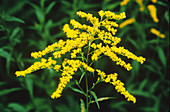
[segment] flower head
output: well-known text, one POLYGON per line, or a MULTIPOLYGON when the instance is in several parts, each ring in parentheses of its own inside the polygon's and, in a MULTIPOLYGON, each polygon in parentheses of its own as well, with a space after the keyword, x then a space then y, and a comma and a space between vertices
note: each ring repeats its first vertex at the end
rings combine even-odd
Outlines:
MULTIPOLYGON (((114 62, 118 65, 125 68, 128 71, 132 69, 131 63, 127 63, 118 56, 121 55, 139 62, 142 64, 146 59, 140 56, 139 57, 135 55, 123 47, 119 46, 118 48, 117 44, 120 43, 121 39, 115 36, 117 29, 115 29, 119 26, 114 20, 118 20, 126 18, 125 12, 118 14, 113 13, 115 12, 107 11, 102 11, 102 10, 98 12, 101 18, 94 17, 93 14, 87 13, 80 11, 77 12, 77 14, 80 18, 84 18, 92 24, 90 25, 82 24, 75 20, 74 19, 70 20, 70 25, 66 23, 63 27, 64 32, 68 38, 67 40, 61 40, 51 45, 47 46, 44 50, 36 52, 31 53, 32 57, 41 60, 35 63, 25 70, 21 71, 16 71, 16 76, 25 76, 25 75, 40 69, 48 68, 53 68, 57 72, 61 71, 62 72, 61 76, 60 81, 56 90, 51 96, 51 98, 60 98, 63 90, 73 77, 74 74, 81 68, 92 73, 97 71, 99 76, 99 80, 109 83, 115 86, 115 90, 123 94, 128 101, 133 101, 135 104, 136 100, 135 97, 130 94, 124 87, 124 84, 119 80, 117 80, 117 73, 107 75, 103 72, 97 69, 91 67, 93 62, 97 61, 103 55, 107 56, 114 62), (63 63, 59 63, 54 60, 61 57, 65 57, 63 63), (53 55, 47 59, 43 57, 49 53, 53 55), (70 54, 70 58, 65 58, 66 53, 70 54), (99 39, 100 43, 95 42, 99 39), (87 60, 91 59, 91 63, 87 60), (69 26, 72 25, 72 28, 69 26)), ((135 21, 133 19, 129 21, 135 21)), ((131 22, 127 23, 130 24, 131 22)))

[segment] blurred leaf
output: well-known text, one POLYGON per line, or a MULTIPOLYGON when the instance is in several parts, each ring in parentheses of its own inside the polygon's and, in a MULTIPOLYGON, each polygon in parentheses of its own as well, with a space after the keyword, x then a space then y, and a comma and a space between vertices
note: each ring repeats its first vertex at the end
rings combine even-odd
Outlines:
POLYGON ((140 66, 139 62, 133 60, 132 63, 132 65, 133 69, 131 70, 132 74, 138 74, 139 68, 140 66))
POLYGON ((120 5, 120 1, 107 5, 104 9, 107 10, 112 10, 116 8, 116 7, 120 5))
POLYGON ((165 18, 167 21, 169 25, 169 11, 166 11, 165 14, 165 18))
POLYGON ((11 57, 10 56, 10 54, 6 51, 4 49, 0 48, 0 57, 7 58, 11 57))
POLYGON ((148 81, 148 79, 144 79, 140 84, 139 87, 139 89, 141 92, 146 85, 148 81))
POLYGON ((6 15, 2 18, 6 21, 9 21, 12 22, 10 21, 14 22, 25 23, 22 19, 12 16, 6 15))
POLYGON ((86 112, 85 108, 85 104, 83 100, 81 99, 80 98, 81 106, 81 112, 86 112))
POLYGON ((10 39, 11 42, 15 36, 20 32, 20 28, 18 27, 17 27, 12 31, 12 35, 11 33, 9 40, 10 39))
POLYGON ((135 95, 142 96, 148 98, 150 98, 155 99, 156 97, 152 94, 146 91, 134 90, 132 90, 131 93, 135 95))
POLYGON ((166 66, 166 57, 162 48, 161 47, 157 47, 158 53, 158 55, 163 65, 166 66))
POLYGON ((17 103, 11 103, 7 105, 9 106, 8 107, 12 109, 13 111, 20 112, 29 112, 25 109, 26 108, 21 105, 17 103))
POLYGON ((0 82, 0 86, 4 85, 5 84, 7 83, 5 82, 0 82))
POLYGON ((9 94, 10 93, 16 91, 21 90, 21 88, 12 88, 10 89, 5 89, 0 91, 0 96, 9 94))
POLYGON ((52 1, 46 9, 45 14, 48 14, 53 7, 56 3, 54 0, 53 3, 52 1))
POLYGON ((153 72, 157 72, 156 71, 152 66, 148 65, 145 65, 143 66, 153 72))
POLYGON ((167 6, 167 4, 159 0, 158 2, 157 0, 157 4, 164 6, 168 7, 167 6))
POLYGON ((129 37, 129 35, 126 37, 129 42, 137 49, 140 49, 139 46, 136 41, 129 37))
POLYGON ((26 75, 25 79, 26 81, 26 85, 29 92, 31 98, 33 99, 33 81, 30 77, 30 75, 26 75))
POLYGON ((123 112, 124 112, 128 111, 122 106, 129 103, 125 102, 126 101, 120 101, 122 102, 111 103, 110 107, 114 109, 117 109, 123 112))
POLYGON ((98 104, 98 99, 95 93, 96 92, 90 91, 91 94, 94 98, 97 105, 98 109, 100 109, 99 102, 98 104))
POLYGON ((45 15, 41 8, 34 4, 30 2, 29 4, 35 9, 35 12, 36 16, 40 23, 43 23, 45 20, 45 15))
POLYGON ((141 107, 140 109, 146 112, 155 112, 155 109, 152 107, 141 107))
POLYGON ((61 4, 62 2, 63 6, 67 7, 65 6, 70 7, 71 7, 72 4, 69 2, 65 0, 61 0, 61 4))
POLYGON ((150 91, 152 94, 155 90, 158 85, 159 87, 159 82, 161 81, 157 80, 159 81, 154 82, 154 84, 152 84, 151 88, 150 86, 150 91))

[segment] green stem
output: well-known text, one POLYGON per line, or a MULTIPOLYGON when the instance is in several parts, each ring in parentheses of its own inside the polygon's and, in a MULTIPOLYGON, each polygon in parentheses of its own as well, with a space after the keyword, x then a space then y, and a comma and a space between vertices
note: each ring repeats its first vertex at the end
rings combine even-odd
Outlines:
POLYGON ((88 97, 88 90, 89 92, 88 87, 88 82, 87 73, 85 77, 86 77, 86 112, 88 112, 88 104, 89 106, 88 97))

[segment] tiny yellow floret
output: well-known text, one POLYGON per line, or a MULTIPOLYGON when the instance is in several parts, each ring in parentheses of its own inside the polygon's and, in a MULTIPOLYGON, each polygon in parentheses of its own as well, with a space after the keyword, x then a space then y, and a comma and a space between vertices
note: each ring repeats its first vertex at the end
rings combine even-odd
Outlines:
POLYGON ((129 24, 131 24, 135 22, 135 18, 132 18, 128 19, 120 24, 119 27, 122 28, 128 25, 129 24))
POLYGON ((148 5, 147 7, 154 22, 158 23, 159 21, 158 17, 157 16, 157 10, 155 6, 153 5, 148 5))
POLYGON ((150 32, 161 38, 165 38, 165 35, 160 33, 159 31, 154 28, 152 28, 151 27, 150 32))

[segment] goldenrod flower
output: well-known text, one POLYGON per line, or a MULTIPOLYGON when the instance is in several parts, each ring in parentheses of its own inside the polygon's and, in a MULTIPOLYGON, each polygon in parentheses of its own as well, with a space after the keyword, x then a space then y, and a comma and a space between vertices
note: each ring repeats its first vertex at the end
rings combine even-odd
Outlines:
POLYGON ((140 8, 141 13, 144 9, 143 0, 136 0, 137 4, 138 3, 140 7, 140 8))
POLYGON ((149 5, 147 6, 149 11, 150 11, 150 14, 154 22, 157 22, 155 23, 159 22, 159 19, 157 17, 157 10, 155 6, 153 5, 149 5))
POLYGON ((150 0, 154 3, 156 3, 158 1, 156 0, 150 0))
POLYGON ((99 73, 97 74, 101 77, 97 80, 105 81, 103 82, 109 83, 115 86, 115 90, 118 92, 119 92, 125 96, 125 99, 126 97, 128 101, 133 101, 133 103, 136 103, 136 98, 127 91, 126 90, 124 86, 124 83, 119 80, 117 80, 118 73, 117 75, 117 73, 106 75, 104 72, 97 69, 95 70, 99 73))
POLYGON ((135 18, 132 18, 128 19, 120 24, 119 27, 122 28, 128 25, 129 24, 131 24, 135 22, 135 18))
POLYGON ((124 0, 119 4, 122 6, 127 5, 127 3, 131 0, 124 0))
MULTIPOLYGON (((100 19, 96 17, 89 13, 81 12, 83 11, 78 11, 77 14, 79 17, 84 18, 92 24, 90 25, 82 24, 75 20, 74 19, 70 20, 70 24, 74 27, 71 28, 69 24, 65 24, 63 27, 64 32, 68 38, 67 41, 61 40, 51 45, 47 46, 44 50, 36 52, 31 53, 31 57, 42 60, 36 62, 24 71, 16 71, 16 76, 24 76, 27 74, 31 73, 40 69, 48 68, 52 68, 58 72, 60 71, 62 72, 60 80, 58 87, 55 92, 51 96, 51 98, 57 98, 61 97, 62 91, 70 81, 75 73, 80 67, 92 73, 97 71, 100 78, 97 80, 102 80, 115 86, 115 89, 126 97, 128 101, 133 101, 135 104, 136 100, 135 97, 128 93, 124 87, 124 84, 119 80, 117 80, 117 73, 113 74, 107 75, 99 70, 91 67, 91 64, 99 59, 101 55, 107 56, 114 62, 129 71, 133 68, 130 63, 127 63, 117 56, 120 55, 125 56, 129 59, 134 59, 142 64, 146 59, 140 56, 139 57, 135 55, 123 47, 117 47, 117 44, 120 43, 121 39, 115 36, 117 30, 118 24, 111 20, 119 20, 127 17, 124 12, 118 15, 113 12, 109 11, 101 11, 97 12, 99 13, 100 19), (57 63, 56 59, 64 56, 66 53, 70 53, 70 58, 64 58, 64 61, 61 63, 57 63), (47 59, 43 57, 49 53, 53 55, 47 59), (103 41, 100 43, 96 44, 96 40, 103 41), (92 63, 89 63, 88 59, 90 59, 91 57, 92 63), (101 29, 102 26, 105 29, 101 29)), ((125 21, 129 24, 135 21, 133 17, 130 21, 131 22, 125 21)), ((122 27, 122 25, 119 26, 122 27)))
POLYGON ((165 35, 160 33, 159 31, 154 28, 152 28, 151 27, 150 32, 161 38, 165 38, 165 35))

